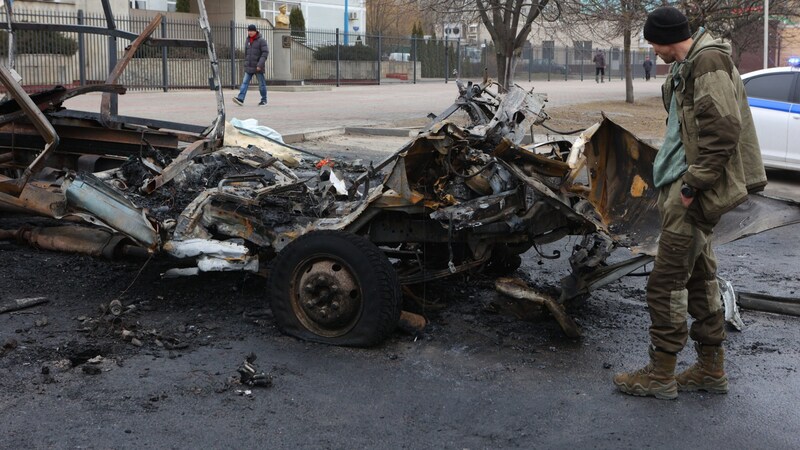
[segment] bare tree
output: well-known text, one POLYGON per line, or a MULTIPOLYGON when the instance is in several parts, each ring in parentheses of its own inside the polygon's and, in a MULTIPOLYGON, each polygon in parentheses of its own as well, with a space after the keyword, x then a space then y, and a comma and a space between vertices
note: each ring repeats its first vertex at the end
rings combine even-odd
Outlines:
POLYGON ((366 2, 366 10, 367 34, 375 36, 379 35, 386 36, 410 36, 413 24, 420 20, 421 16, 419 10, 415 7, 409 7, 407 0, 370 0, 366 2))
MULTIPOLYGON (((742 53, 760 50, 763 46, 763 38, 764 0, 748 0, 733 2, 727 2, 720 0, 681 0, 678 7, 684 11, 690 21, 690 27, 693 32, 703 26, 716 37, 722 38, 730 41, 733 48, 733 59, 736 64, 740 63, 742 53)), ((777 19, 783 17, 796 17, 800 11, 800 2, 796 0, 770 0, 770 36, 776 36, 779 31, 777 19)))
POLYGON ((444 17, 463 19, 470 16, 479 18, 492 39, 496 54, 498 82, 503 89, 507 89, 514 83, 514 72, 517 60, 527 40, 534 22, 538 18, 545 20, 557 20, 560 14, 559 0, 425 0, 424 8, 433 10, 444 17))
POLYGON ((594 34, 609 39, 623 36, 623 60, 626 88, 626 102, 634 103, 633 76, 631 64, 631 49, 632 35, 641 29, 646 18, 647 12, 665 3, 658 0, 567 0, 564 4, 564 14, 568 21, 580 25, 584 28, 592 30, 594 34))

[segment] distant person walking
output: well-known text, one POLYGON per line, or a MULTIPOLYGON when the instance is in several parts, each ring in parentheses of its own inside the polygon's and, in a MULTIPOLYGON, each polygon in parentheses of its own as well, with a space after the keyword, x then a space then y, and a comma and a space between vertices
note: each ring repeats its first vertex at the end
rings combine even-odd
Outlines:
POLYGON ((643 63, 643 69, 644 67, 646 81, 650 81, 649 80, 651 76, 651 72, 653 67, 653 63, 648 55, 646 58, 644 62, 643 63))
POLYGON ((267 92, 265 76, 265 63, 269 53, 269 48, 267 43, 258 31, 255 25, 252 24, 248 26, 248 37, 246 43, 244 76, 238 96, 233 98, 233 102, 241 106, 243 105, 252 77, 256 75, 259 82, 259 91, 261 95, 261 99, 258 106, 267 105, 267 92))
POLYGON ((604 79, 605 57, 602 51, 599 48, 592 60, 595 64, 596 73, 595 74, 597 83, 603 83, 604 79))

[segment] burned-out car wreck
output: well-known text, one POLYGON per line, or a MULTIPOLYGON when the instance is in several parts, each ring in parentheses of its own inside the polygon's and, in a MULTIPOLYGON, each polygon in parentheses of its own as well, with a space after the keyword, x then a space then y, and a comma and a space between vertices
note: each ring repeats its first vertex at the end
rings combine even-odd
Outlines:
MULTIPOLYGON (((520 265, 520 254, 569 235, 584 236, 569 257, 573 272, 563 280, 559 299, 538 296, 570 336, 578 334, 562 306, 653 261, 659 231, 651 169, 656 151, 608 119, 584 131, 576 140, 523 144, 530 127, 547 119, 544 96, 515 87, 501 94, 491 82, 459 84, 457 101, 392 156, 366 167, 322 159, 272 139, 261 139, 261 146, 226 145, 224 107, 218 87, 218 117, 208 129, 113 115, 109 112, 108 97, 125 89, 113 83, 124 68, 127 52, 103 86, 53 90, 28 96, 6 68, 0 66, 0 77, 11 97, 0 105, 0 210, 51 217, 65 222, 59 227, 0 230, 0 238, 24 240, 38 247, 110 257, 130 256, 175 258, 177 266, 164 276, 182 276, 214 271, 249 271, 267 275, 267 296, 279 328, 294 336, 325 343, 362 346, 378 343, 394 330, 403 310, 401 287, 478 269, 500 275, 511 273, 520 265), (60 105, 71 96, 98 90, 105 92, 100 114, 67 111, 60 105), (615 265, 605 263, 616 247, 628 247, 638 255, 615 265), (450 120, 457 111, 469 120, 450 120)), ((718 243, 800 220, 797 208, 760 196, 741 206, 717 231, 718 243)), ((496 288, 511 295, 525 288, 500 278, 496 288)), ((128 52, 143 44, 160 45, 146 32, 136 37, 128 52)), ((210 33, 205 35, 214 74, 216 59, 210 33)), ((201 1, 201 27, 208 27, 201 1)))

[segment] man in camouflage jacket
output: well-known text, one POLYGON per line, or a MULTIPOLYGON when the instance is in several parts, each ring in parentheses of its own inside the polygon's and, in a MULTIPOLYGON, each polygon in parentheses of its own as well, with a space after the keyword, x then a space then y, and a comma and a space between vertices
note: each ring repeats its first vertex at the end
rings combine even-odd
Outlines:
POLYGON ((701 29, 691 36, 686 17, 674 7, 661 7, 650 13, 644 27, 644 36, 652 45, 656 54, 672 67, 662 88, 663 103, 669 114, 664 142, 656 157, 653 170, 655 188, 659 189, 659 208, 662 228, 656 260, 647 284, 647 302, 651 318, 649 355, 650 363, 637 371, 615 375, 614 383, 620 391, 630 394, 668 399, 676 398, 678 390, 702 390, 718 393, 728 392, 728 380, 723 368, 724 314, 716 276, 717 263, 710 242, 713 229, 723 214, 743 202, 749 193, 762 189, 767 182, 754 126, 742 80, 730 57, 730 46, 701 29), (694 365, 678 375, 674 373, 677 355, 684 347, 690 335, 694 342, 698 357, 694 365), (690 331, 687 325, 688 314, 694 318, 690 331))

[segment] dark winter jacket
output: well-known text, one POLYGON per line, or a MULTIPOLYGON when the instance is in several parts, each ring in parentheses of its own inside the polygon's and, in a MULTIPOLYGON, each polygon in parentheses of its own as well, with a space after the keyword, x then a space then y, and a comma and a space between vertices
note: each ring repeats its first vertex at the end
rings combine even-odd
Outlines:
POLYGON ((265 62, 269 54, 269 49, 268 45, 259 32, 257 32, 254 39, 251 44, 249 36, 246 41, 245 64, 244 69, 246 73, 253 74, 257 72, 257 68, 260 68, 262 73, 264 73, 265 62))
POLYGON ((597 52, 599 53, 596 53, 592 60, 595 64, 596 68, 604 68, 605 66, 605 56, 601 53, 597 52))
POLYGON ((650 59, 643 61, 643 67, 646 72, 650 72, 652 70, 653 64, 652 60, 648 60, 650 59))
POLYGON ((673 95, 679 109, 681 140, 685 148, 688 170, 682 177, 684 182, 700 190, 699 201, 703 215, 708 219, 715 219, 745 200, 748 192, 762 190, 767 181, 755 129, 742 80, 730 57, 731 49, 729 44, 714 38, 702 29, 693 36, 694 40, 688 54, 677 75, 669 74, 662 87, 663 103, 668 112, 673 95), (675 76, 679 79, 678 86, 673 85, 675 76))

